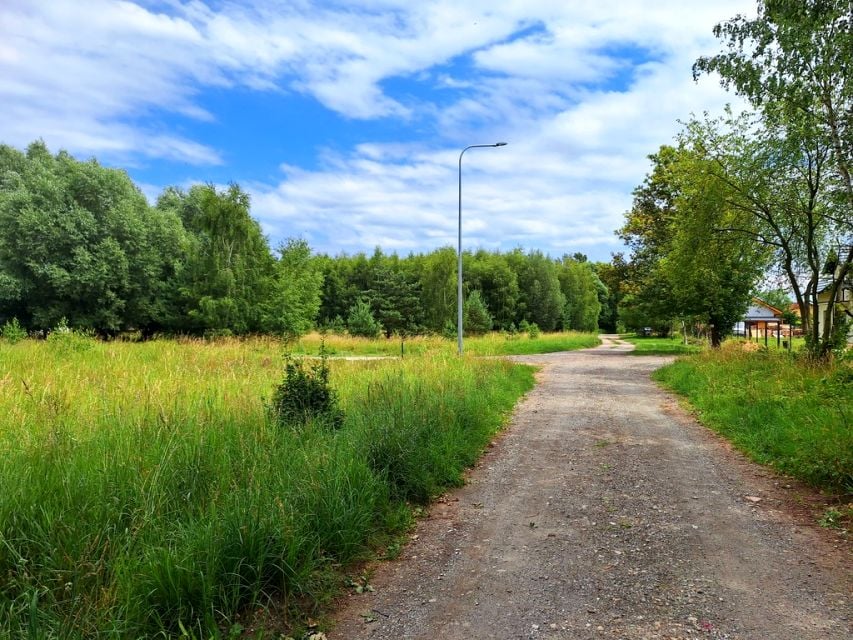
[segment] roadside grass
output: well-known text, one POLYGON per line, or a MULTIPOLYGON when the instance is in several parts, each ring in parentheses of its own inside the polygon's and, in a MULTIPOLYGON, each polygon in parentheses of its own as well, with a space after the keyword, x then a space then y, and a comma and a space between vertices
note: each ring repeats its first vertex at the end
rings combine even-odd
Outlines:
POLYGON ((686 397, 696 410, 701 421, 730 440, 753 459, 832 494, 850 497, 853 492, 853 368, 849 361, 818 366, 779 351, 745 351, 742 344, 732 341, 719 350, 707 350, 657 370, 653 375, 655 379, 686 397))
MULTIPOLYGON (((437 336, 414 336, 403 340, 399 337, 370 339, 330 333, 322 335, 314 331, 289 345, 294 354, 316 354, 322 341, 328 354, 334 356, 404 356, 442 353, 447 354, 455 353, 457 348, 456 339, 437 336)), ((493 332, 483 335, 464 336, 464 346, 466 354, 489 356, 533 354, 572 350, 597 346, 601 342, 595 333, 567 332, 542 333, 532 338, 526 333, 511 334, 500 332, 493 332)))
POLYGON ((281 344, 274 340, 156 341, 139 344, 105 343, 76 336, 52 341, 0 345, 0 637, 60 638, 119 637, 224 637, 248 623, 244 615, 262 609, 279 611, 276 633, 285 632, 324 603, 343 584, 346 565, 367 556, 371 548, 410 526, 412 507, 461 482, 464 468, 472 464, 502 424, 519 397, 533 386, 533 369, 496 360, 461 359, 440 353, 400 360, 330 363, 332 380, 347 416, 341 429, 334 431, 313 423, 297 429, 280 428, 269 418, 264 401, 282 377, 281 344))
MULTIPOLYGON (((466 337, 464 343, 465 353, 473 355, 491 356, 535 354, 574 350, 598 346, 602 342, 596 334, 570 331, 566 332, 544 333, 532 338, 526 334, 520 333, 512 335, 495 332, 481 336, 466 337)), ((455 350, 455 341, 453 346, 455 350)))
POLYGON ((703 349, 700 345, 692 344, 684 344, 683 339, 679 336, 675 336, 667 338, 638 336, 634 334, 621 336, 623 340, 635 345, 635 349, 629 353, 636 355, 676 355, 697 353, 703 349))

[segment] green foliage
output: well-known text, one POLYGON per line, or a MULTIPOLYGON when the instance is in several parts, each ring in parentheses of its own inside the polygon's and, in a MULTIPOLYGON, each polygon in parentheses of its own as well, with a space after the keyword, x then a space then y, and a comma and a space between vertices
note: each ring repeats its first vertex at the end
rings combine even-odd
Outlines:
POLYGON ((382 331, 382 326, 374 317, 369 304, 364 300, 358 300, 354 306, 349 311, 347 319, 347 328, 351 335, 370 338, 378 338, 382 331))
POLYGON ((0 337, 9 343, 12 344, 19 342, 27 337, 27 332, 20 324, 16 318, 7 321, 0 329, 0 337))
MULTIPOLYGON (((594 263, 593 266, 606 294, 599 287, 599 300, 601 307, 598 325, 605 332, 618 333, 620 303, 625 295, 625 291, 628 267, 621 252, 613 255, 610 263, 594 263)), ((646 326, 641 324, 637 326, 646 326)))
POLYGON ((492 327, 492 319, 479 291, 474 290, 470 293, 465 301, 463 312, 463 329, 465 334, 478 335, 491 331, 492 327))
POLYGON ((513 269, 503 254, 480 250, 464 261, 465 283, 470 291, 476 290, 480 292, 496 327, 500 329, 507 329, 515 323, 519 309, 521 293, 519 287, 518 275, 513 269))
POLYGON ((788 292, 784 289, 771 289, 773 290, 760 291, 757 295, 758 298, 782 312, 782 319, 784 323, 792 325, 799 325, 800 321, 798 315, 791 310, 792 301, 788 292))
POLYGON ((677 318, 701 323, 709 328, 713 347, 718 346, 746 310, 754 287, 767 261, 768 251, 747 237, 721 232, 734 227, 747 231, 752 227, 740 209, 731 205, 731 188, 714 173, 715 163, 704 156, 700 140, 684 140, 678 148, 664 147, 651 158, 655 164, 653 171, 635 192, 634 208, 627 214, 627 223, 620 232, 632 247, 631 293, 622 300, 628 312, 621 316, 625 324, 635 329, 648 325, 659 331, 677 318))
POLYGON ((432 331, 443 331, 447 322, 453 322, 456 314, 457 293, 456 288, 457 266, 456 251, 450 247, 443 247, 417 259, 418 277, 421 292, 425 326, 432 331))
POLYGON ((753 105, 760 121, 759 131, 745 144, 729 145, 725 155, 736 158, 743 171, 731 171, 732 164, 719 151, 727 181, 741 192, 740 205, 760 222, 757 240, 772 247, 801 309, 812 308, 802 319, 811 356, 826 357, 832 352, 833 314, 818 323, 817 296, 822 289, 833 300, 853 268, 853 137, 850 106, 853 93, 853 21, 848 0, 759 0, 755 18, 739 15, 715 27, 715 35, 722 41, 723 49, 718 55, 697 59, 693 74, 718 73, 724 87, 733 88, 753 105), (834 269, 822 283, 821 266, 834 262, 834 269), (842 245, 836 260, 828 260, 832 244, 842 245))
POLYGON ((403 272, 384 266, 374 269, 371 289, 365 293, 377 321, 383 329, 387 338, 395 334, 406 335, 418 333, 422 324, 422 314, 419 286, 417 282, 410 280, 403 272))
POLYGON ((82 352, 93 348, 96 343, 93 333, 89 331, 74 329, 68 326, 67 321, 63 316, 56 326, 48 333, 47 342, 54 350, 60 353, 77 352, 82 352))
POLYGON ((310 368, 306 367, 302 359, 296 359, 288 354, 285 359, 285 378, 274 392, 270 406, 271 415, 279 426, 290 428, 303 427, 309 423, 318 423, 328 428, 337 429, 343 425, 344 413, 339 406, 337 394, 330 384, 328 360, 324 349, 321 344, 320 358, 310 368))
POLYGON ((280 329, 281 317, 270 309, 270 293, 274 280, 275 262, 258 224, 249 214, 249 196, 233 183, 223 192, 210 185, 195 185, 186 193, 174 189, 157 203, 159 208, 179 215, 191 237, 184 269, 179 280, 179 304, 186 322, 180 329, 197 333, 226 329, 235 334, 263 331, 266 308, 268 318, 276 321, 276 329, 280 329))
POLYGON ((599 317, 602 307, 599 296, 606 298, 607 294, 607 289, 598 277, 591 263, 573 259, 565 255, 559 267, 558 277, 561 291, 566 301, 562 321, 563 328, 579 331, 595 331, 598 327, 599 317))
MULTIPOLYGON (((124 172, 102 167, 95 161, 81 162, 62 151, 53 157, 42 142, 35 142, 24 153, 0 144, 0 324, 16 319, 25 331, 47 331, 64 317, 72 327, 110 337, 133 332, 144 340, 158 334, 187 334, 218 338, 267 332, 293 339, 317 326, 326 327, 358 310, 356 333, 372 336, 377 324, 388 337, 440 331, 457 316, 457 255, 451 246, 404 258, 377 250, 371 255, 313 256, 305 241, 290 239, 272 253, 257 221, 250 214, 250 197, 235 183, 222 190, 211 184, 165 189, 153 208, 124 172), (374 320, 370 323, 358 304, 366 300, 374 320)), ((465 297, 477 291, 493 326, 504 330, 524 320, 548 330, 574 328, 595 329, 598 314, 611 294, 581 253, 560 262, 537 251, 504 253, 481 250, 463 254, 465 297)))
POLYGON ((544 331, 553 331, 562 319, 566 301, 561 289, 555 262, 540 252, 534 251, 526 255, 516 251, 508 255, 508 259, 517 273, 520 293, 520 305, 524 310, 522 318, 537 325, 544 331))
POLYGON ((104 168, 95 161, 79 162, 63 151, 52 157, 42 142, 32 143, 25 154, 0 145, 0 322, 15 317, 28 329, 47 330, 65 316, 71 325, 110 334, 126 328, 154 328, 164 323, 166 311, 161 302, 170 288, 179 259, 183 235, 178 219, 150 210, 143 195, 123 171, 104 168))
POLYGON ((683 395, 696 407, 703 422, 729 439, 754 459, 821 488, 837 492, 853 492, 853 440, 849 437, 853 413, 853 393, 849 364, 815 366, 813 361, 791 359, 785 353, 743 352, 736 341, 718 352, 707 351, 664 368, 653 374, 656 378, 683 395))
POLYGON ((291 239, 278 248, 279 257, 273 269, 270 285, 270 293, 261 327, 265 331, 292 337, 302 335, 310 330, 320 307, 323 276, 320 266, 312 256, 310 248, 304 240, 291 239))
POLYGON ((532 323, 522 320, 519 324, 519 331, 527 334, 529 339, 534 340, 540 337, 541 331, 539 327, 536 323, 532 323))

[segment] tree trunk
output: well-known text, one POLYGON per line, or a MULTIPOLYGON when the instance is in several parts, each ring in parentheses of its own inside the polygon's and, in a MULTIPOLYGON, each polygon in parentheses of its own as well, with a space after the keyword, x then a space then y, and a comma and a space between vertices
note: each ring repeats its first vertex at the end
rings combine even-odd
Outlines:
POLYGON ((716 323, 710 325, 710 331, 711 347, 716 349, 720 347, 722 340, 722 334, 719 328, 716 323))

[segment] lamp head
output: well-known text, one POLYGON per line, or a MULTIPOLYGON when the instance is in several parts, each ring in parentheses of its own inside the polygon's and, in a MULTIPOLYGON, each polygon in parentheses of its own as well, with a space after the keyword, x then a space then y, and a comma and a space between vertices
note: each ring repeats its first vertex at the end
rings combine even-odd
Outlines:
POLYGON ((497 147, 506 146, 507 144, 507 142, 498 142, 493 145, 493 146, 497 147))

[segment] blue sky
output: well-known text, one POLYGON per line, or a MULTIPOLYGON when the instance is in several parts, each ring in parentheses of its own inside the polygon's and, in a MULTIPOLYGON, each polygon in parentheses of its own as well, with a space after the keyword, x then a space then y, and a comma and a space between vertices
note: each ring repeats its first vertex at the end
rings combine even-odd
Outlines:
POLYGON ((733 99, 711 77, 694 84, 689 70, 696 57, 719 49, 710 31, 717 22, 754 10, 751 0, 601 0, 597 2, 494 0, 365 0, 361 2, 118 0, 5 0, 0 7, 0 142, 21 147, 40 137, 52 148, 126 169, 152 201, 166 185, 239 182, 252 196, 252 211, 274 244, 290 236, 304 237, 318 252, 371 251, 376 245, 402 254, 456 244, 457 156, 465 145, 507 141, 506 148, 472 150, 464 158, 463 233, 467 248, 537 248, 556 256, 579 251, 602 261, 623 247, 614 233, 648 167, 646 156, 673 139, 679 120, 704 111, 716 112, 733 99))

